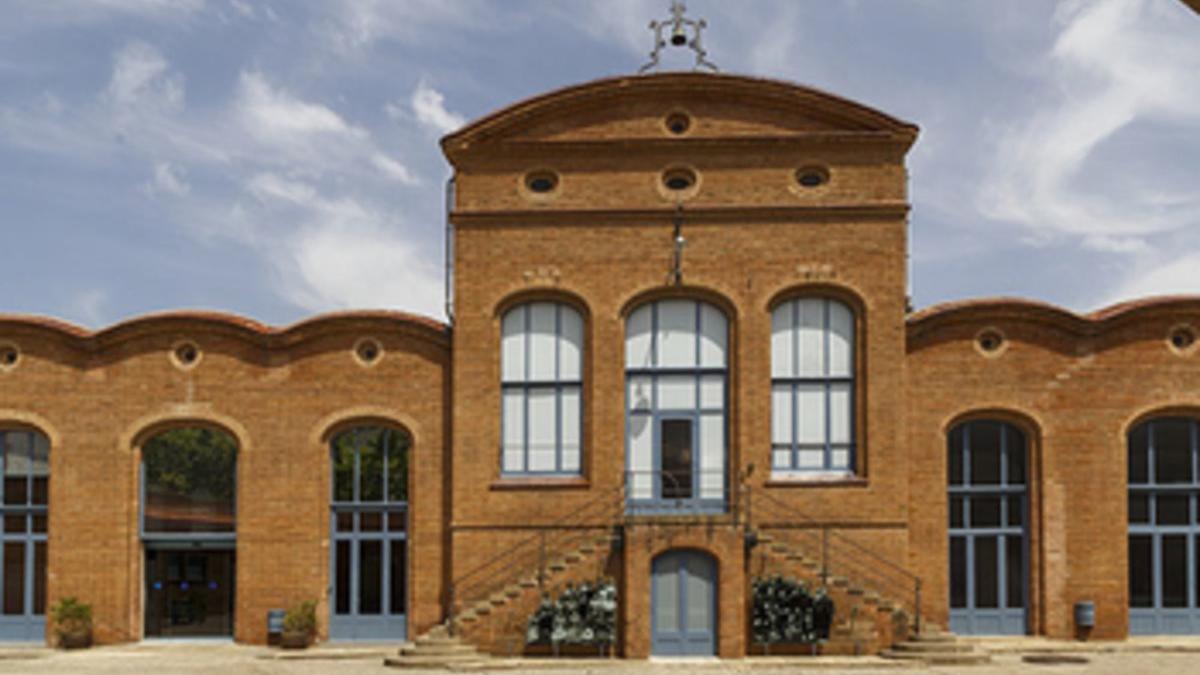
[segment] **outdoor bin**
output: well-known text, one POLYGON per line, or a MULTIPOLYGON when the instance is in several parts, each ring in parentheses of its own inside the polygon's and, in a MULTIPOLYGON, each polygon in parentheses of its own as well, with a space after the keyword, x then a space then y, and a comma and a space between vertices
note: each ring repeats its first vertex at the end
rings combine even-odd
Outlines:
POLYGON ((1082 629, 1090 629, 1095 627, 1095 603, 1092 601, 1082 601, 1076 603, 1074 608, 1075 622, 1077 628, 1082 629))
POLYGON ((282 609, 272 609, 267 611, 267 623, 268 645, 278 645, 280 641, 280 637, 283 631, 284 619, 286 612, 282 609))

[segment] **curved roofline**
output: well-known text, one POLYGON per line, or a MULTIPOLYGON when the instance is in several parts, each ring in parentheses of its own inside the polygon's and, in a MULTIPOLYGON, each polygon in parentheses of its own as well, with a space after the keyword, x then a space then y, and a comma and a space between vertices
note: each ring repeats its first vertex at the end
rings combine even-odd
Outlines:
POLYGON ((940 326, 968 321, 985 321, 1016 316, 1050 323, 1077 334, 1093 334, 1143 314, 1175 311, 1200 313, 1200 295, 1164 295, 1124 301, 1082 314, 1046 302, 1014 297, 991 297, 947 302, 934 305, 909 315, 906 322, 910 333, 936 329, 940 326))
POLYGON ((306 318, 287 326, 271 326, 240 315, 210 310, 175 310, 136 316, 96 330, 92 330, 53 317, 17 314, 0 314, 0 330, 11 327, 46 331, 66 338, 85 348, 103 347, 137 336, 167 331, 196 330, 230 333, 266 346, 290 346, 323 332, 348 329, 351 325, 366 322, 393 324, 398 327, 412 330, 422 337, 445 347, 449 346, 449 325, 425 316, 394 310, 359 310, 325 313, 306 318))
POLYGON ((660 91, 674 87, 695 90, 705 87, 755 95, 759 98, 813 104, 825 111, 879 131, 889 131, 907 137, 916 138, 917 126, 860 103, 814 88, 781 80, 738 75, 690 72, 671 72, 643 75, 621 75, 563 87, 512 104, 490 113, 443 137, 440 143, 448 156, 455 150, 483 139, 493 137, 527 120, 556 107, 567 107, 597 97, 642 89, 660 91))

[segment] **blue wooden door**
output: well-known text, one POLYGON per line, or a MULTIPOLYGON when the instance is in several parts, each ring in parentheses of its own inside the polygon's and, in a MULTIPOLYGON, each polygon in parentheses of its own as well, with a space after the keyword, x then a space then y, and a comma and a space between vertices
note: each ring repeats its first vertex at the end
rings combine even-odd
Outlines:
POLYGON ((716 564, 709 555, 692 551, 672 551, 660 556, 653 561, 651 612, 652 616, 652 653, 657 656, 713 656, 716 652, 716 564))
POLYGON ((955 633, 989 635, 1021 635, 1027 632, 1028 546, 1027 536, 1028 506, 1026 483, 1027 444, 1024 434, 1013 425, 1001 421, 979 420, 958 425, 950 434, 948 459, 950 628, 955 633))

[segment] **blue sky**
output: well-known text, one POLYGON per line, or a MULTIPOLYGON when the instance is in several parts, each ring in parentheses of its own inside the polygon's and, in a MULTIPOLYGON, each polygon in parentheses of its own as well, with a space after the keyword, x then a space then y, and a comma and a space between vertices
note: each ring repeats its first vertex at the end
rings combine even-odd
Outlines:
MULTIPOLYGON (((636 71, 651 46, 647 21, 666 14, 667 0, 261 0, 6 0, 0 35, 0 311, 51 315, 94 328, 146 312, 180 308, 215 308, 282 325, 328 309, 387 307, 442 317, 442 188, 449 171, 436 143, 441 134, 497 108, 558 86, 636 71)), ((689 0, 689 15, 706 17, 709 56, 726 72, 782 78, 839 93, 921 125, 922 135, 911 154, 912 291, 916 306, 969 297, 1017 294, 1087 311, 1120 300, 1159 293, 1200 292, 1200 17, 1175 0, 738 0, 689 0)), ((682 53, 665 59, 667 68, 689 67, 682 53)))

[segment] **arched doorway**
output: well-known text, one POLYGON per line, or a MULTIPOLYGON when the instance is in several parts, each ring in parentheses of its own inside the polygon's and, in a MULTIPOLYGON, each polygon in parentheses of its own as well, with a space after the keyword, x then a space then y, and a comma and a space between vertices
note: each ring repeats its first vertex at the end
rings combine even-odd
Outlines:
POLYGON ((664 553, 655 558, 652 564, 652 591, 651 606, 652 628, 652 653, 657 656, 712 656, 716 654, 717 598, 717 564, 710 555, 697 551, 679 550, 664 553))
POLYGON ((185 427, 172 429, 153 436, 142 445, 141 497, 141 534, 145 548, 145 637, 232 637, 234 625, 236 542, 236 499, 237 443, 230 434, 210 427, 185 427))
POLYGON ((949 566, 950 629, 960 634, 1021 635, 1027 632, 1028 557, 1028 512, 1027 473, 1028 442, 1025 434, 1013 424, 994 420, 974 420, 954 426, 948 438, 949 566))
POLYGON ((3 477, 0 487, 0 508, 2 515, 3 563, 0 567, 0 640, 23 641, 43 641, 45 633, 45 614, 49 469, 49 440, 40 432, 24 429, 0 429, 0 461, 3 477))
POLYGON ((364 425, 341 431, 332 438, 330 448, 332 477, 331 522, 332 552, 331 558, 330 638, 340 640, 403 640, 407 634, 407 576, 408 475, 411 438, 407 432, 389 427, 364 425))
POLYGON ((1130 632, 1134 634, 1200 634, 1200 513, 1200 473, 1197 469, 1200 423, 1196 419, 1180 417, 1161 417, 1141 423, 1128 433, 1128 544, 1130 619, 1130 632))

